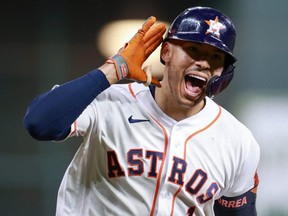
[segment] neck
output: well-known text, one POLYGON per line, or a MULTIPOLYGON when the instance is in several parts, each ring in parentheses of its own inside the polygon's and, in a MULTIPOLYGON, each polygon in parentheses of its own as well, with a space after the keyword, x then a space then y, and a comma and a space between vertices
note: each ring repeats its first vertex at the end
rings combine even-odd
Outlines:
POLYGON ((189 106, 180 104, 176 101, 170 96, 166 94, 166 92, 161 90, 161 88, 156 88, 155 91, 155 100, 158 105, 164 113, 165 113, 170 117, 177 121, 179 121, 187 118, 196 114, 202 110, 205 105, 205 99, 203 99, 199 102, 198 102, 193 105, 189 106))

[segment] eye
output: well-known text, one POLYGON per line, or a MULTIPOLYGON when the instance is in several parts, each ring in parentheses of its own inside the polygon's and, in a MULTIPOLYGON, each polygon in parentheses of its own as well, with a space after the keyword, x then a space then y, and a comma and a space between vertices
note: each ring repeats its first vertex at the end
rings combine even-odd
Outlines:
POLYGON ((219 61, 224 62, 225 56, 223 53, 213 53, 215 54, 211 55, 211 59, 216 60, 214 61, 219 61))
POLYGON ((188 54, 189 55, 193 58, 195 59, 199 58, 200 54, 201 51, 200 51, 199 47, 198 47, 194 45, 190 45, 186 47, 186 51, 188 54))
POLYGON ((188 50, 192 53, 199 53, 199 51, 198 47, 194 46, 190 46, 189 48, 188 46, 188 50))

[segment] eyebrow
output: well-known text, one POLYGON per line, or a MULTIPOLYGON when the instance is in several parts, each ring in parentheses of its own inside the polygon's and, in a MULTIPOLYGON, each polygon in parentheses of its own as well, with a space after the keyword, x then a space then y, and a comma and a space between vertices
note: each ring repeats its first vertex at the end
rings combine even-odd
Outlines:
POLYGON ((227 54, 222 50, 218 48, 216 48, 213 50, 217 53, 219 53, 225 55, 227 54))
POLYGON ((210 46, 214 49, 212 51, 219 53, 223 53, 225 56, 225 52, 222 50, 218 48, 213 46, 213 45, 208 44, 199 42, 192 42, 192 44, 195 44, 197 46, 210 46))

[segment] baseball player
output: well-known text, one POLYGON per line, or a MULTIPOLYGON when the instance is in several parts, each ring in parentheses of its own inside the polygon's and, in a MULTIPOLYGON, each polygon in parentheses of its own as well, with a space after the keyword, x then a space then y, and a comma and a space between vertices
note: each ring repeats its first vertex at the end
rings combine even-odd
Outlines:
POLYGON ((257 169, 259 158, 259 147, 250 131, 226 110, 211 99, 227 87, 233 76, 235 59, 233 52, 236 36, 234 25, 229 18, 219 11, 208 7, 194 7, 187 9, 176 17, 163 40, 166 29, 164 24, 155 24, 156 18, 152 16, 143 25, 130 41, 115 55, 110 58, 100 67, 81 77, 58 86, 34 99, 28 108, 24 121, 25 127, 34 138, 40 140, 63 140, 69 137, 82 136, 83 141, 64 175, 58 194, 56 215, 62 216, 123 215, 153 215, 164 216, 168 215, 211 216, 215 215, 228 216, 256 216, 255 202, 258 182, 257 169), (152 76, 149 69, 141 69, 148 56, 162 43, 160 60, 165 65, 161 82, 152 76), (116 84, 123 79, 136 81, 123 84, 116 84))

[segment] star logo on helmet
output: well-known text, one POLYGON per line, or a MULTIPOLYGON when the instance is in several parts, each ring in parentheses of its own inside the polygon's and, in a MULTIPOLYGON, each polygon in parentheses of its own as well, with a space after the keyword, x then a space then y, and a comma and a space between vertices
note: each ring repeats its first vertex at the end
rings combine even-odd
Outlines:
POLYGON ((223 25, 223 24, 219 22, 218 16, 216 16, 215 20, 205 20, 205 21, 209 26, 209 27, 206 32, 205 34, 211 34, 217 37, 218 38, 220 38, 220 30, 225 29, 225 25, 223 25))

